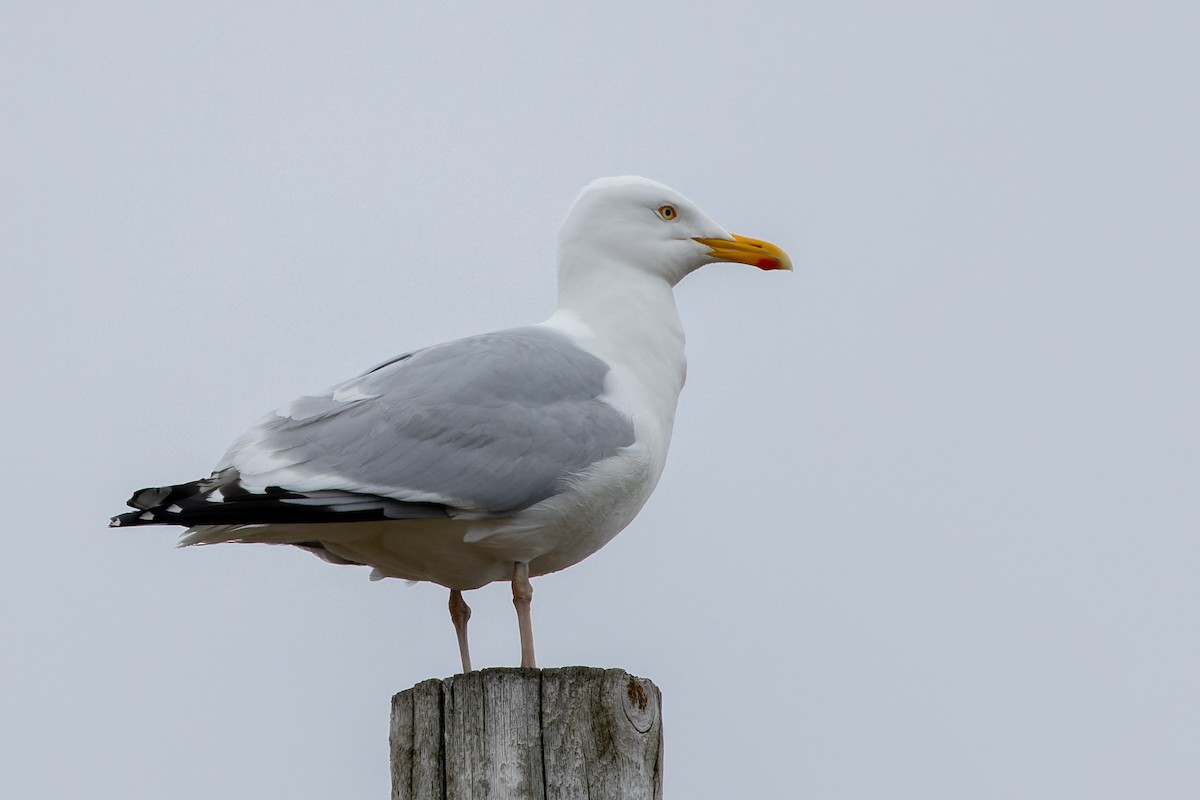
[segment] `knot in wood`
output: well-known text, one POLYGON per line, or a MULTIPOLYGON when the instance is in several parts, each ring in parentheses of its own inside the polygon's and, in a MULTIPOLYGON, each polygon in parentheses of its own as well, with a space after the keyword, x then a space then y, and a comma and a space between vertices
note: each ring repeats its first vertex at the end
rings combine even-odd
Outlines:
POLYGON ((629 675, 626 694, 623 705, 625 715, 633 727, 640 733, 648 733, 654 725, 656 714, 656 704, 652 703, 642 679, 629 675))

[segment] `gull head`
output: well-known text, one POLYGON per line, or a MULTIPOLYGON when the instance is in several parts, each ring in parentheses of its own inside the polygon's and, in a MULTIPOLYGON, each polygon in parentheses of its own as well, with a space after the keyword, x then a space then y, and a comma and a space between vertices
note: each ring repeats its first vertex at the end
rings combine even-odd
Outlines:
POLYGON ((585 187, 575 201, 562 227, 559 240, 559 262, 560 280, 576 270, 595 269, 599 263, 617 264, 664 279, 673 285, 700 266, 716 262, 733 262, 751 265, 764 270, 792 270, 790 259, 783 250, 769 242, 729 233, 680 193, 658 182, 643 177, 628 176, 597 179, 585 187))

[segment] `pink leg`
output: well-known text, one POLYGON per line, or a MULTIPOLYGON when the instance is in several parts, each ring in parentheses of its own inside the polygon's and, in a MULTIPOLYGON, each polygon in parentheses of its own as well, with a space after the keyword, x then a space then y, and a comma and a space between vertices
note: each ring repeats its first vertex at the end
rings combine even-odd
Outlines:
POLYGON ((471 610, 464 600, 460 590, 450 590, 449 609, 452 621, 455 627, 462 664, 463 673, 471 673, 471 663, 469 653, 467 633, 467 624, 471 614, 471 610))
POLYGON ((512 583, 513 591, 513 601, 517 612, 521 643, 521 668, 536 668, 531 617, 530 610, 533 592, 528 575, 529 571, 528 563, 518 563, 514 567, 512 583))

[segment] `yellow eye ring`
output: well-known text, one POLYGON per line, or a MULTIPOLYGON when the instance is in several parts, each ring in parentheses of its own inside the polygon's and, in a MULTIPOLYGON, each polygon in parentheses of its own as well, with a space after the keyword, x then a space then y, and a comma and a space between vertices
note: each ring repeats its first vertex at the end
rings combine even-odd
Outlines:
POLYGON ((671 222, 676 220, 678 216, 678 211, 673 205, 667 204, 657 208, 657 214, 665 221, 671 222))

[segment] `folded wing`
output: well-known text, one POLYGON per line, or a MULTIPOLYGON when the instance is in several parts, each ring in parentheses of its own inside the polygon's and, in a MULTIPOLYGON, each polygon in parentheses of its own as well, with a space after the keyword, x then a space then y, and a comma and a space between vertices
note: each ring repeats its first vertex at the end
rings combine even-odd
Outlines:
POLYGON ((532 326, 467 338, 401 356, 317 396, 302 397, 262 419, 233 444, 210 478, 181 485, 140 490, 129 502, 137 510, 114 518, 114 524, 257 524, 469 516, 482 518, 512 515, 556 493, 567 479, 634 443, 633 423, 603 399, 608 366, 557 331, 532 326))

